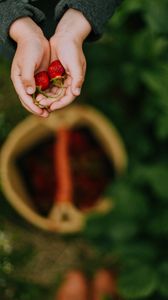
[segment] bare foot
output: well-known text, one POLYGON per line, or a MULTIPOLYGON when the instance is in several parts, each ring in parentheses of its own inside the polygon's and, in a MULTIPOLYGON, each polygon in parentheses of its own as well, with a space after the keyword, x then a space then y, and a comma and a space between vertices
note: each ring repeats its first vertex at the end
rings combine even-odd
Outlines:
POLYGON ((105 298, 105 296, 109 297, 109 299, 115 296, 116 294, 116 282, 115 277, 110 271, 102 269, 97 272, 93 280, 92 285, 92 295, 93 295, 92 299, 95 300, 101 300, 105 298))
POLYGON ((65 277, 65 279, 63 283, 57 293, 56 296, 55 300, 88 300, 88 288, 87 281, 84 275, 79 271, 70 271, 65 277))

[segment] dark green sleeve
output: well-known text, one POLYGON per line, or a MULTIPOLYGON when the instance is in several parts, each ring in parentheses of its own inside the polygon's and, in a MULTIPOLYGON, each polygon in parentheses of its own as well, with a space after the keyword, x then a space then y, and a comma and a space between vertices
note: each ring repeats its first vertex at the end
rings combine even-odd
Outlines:
POLYGON ((33 6, 28 4, 23 1, 11 0, 0 0, 0 42, 4 43, 6 42, 11 45, 12 45, 8 34, 10 25, 18 18, 28 16, 32 18, 35 22, 39 23, 45 19, 45 16, 40 10, 33 6))
POLYGON ((103 1, 97 0, 78 0, 80 1, 72 0, 61 0, 57 5, 55 10, 55 14, 56 20, 58 23, 59 21, 65 12, 68 8, 73 8, 78 10, 81 11, 86 18, 88 20, 92 27, 92 32, 90 37, 93 39, 97 39, 98 38, 102 35, 104 28, 104 26, 113 14, 118 5, 120 4, 122 0, 107 0, 103 1))

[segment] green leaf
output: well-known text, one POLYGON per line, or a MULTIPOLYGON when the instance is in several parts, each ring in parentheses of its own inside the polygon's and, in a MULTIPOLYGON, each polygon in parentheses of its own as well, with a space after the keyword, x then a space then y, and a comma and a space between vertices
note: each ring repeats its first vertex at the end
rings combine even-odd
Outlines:
POLYGON ((164 34, 168 34, 168 27, 167 16, 168 6, 168 2, 167 0, 163 0, 160 2, 157 1, 159 0, 153 0, 151 1, 147 1, 146 10, 146 19, 149 25, 152 29, 154 31, 158 33, 164 34))
POLYGON ((132 219, 136 221, 143 219, 143 218, 146 214, 148 209, 147 203, 145 195, 141 194, 139 190, 129 185, 129 182, 122 180, 124 181, 119 181, 114 184, 114 183, 109 186, 106 192, 108 196, 111 196, 114 201, 114 213, 116 216, 116 218, 121 220, 126 219, 130 221, 132 219))
POLYGON ((8 134, 10 130, 10 126, 6 119, 5 113, 4 112, 0 112, 0 141, 4 139, 8 134))
POLYGON ((157 287, 157 280, 156 273, 151 267, 144 265, 133 263, 131 264, 126 266, 119 276, 118 281, 118 286, 119 294, 125 299, 136 299, 134 298, 142 299, 146 297, 148 297, 153 294, 157 287))
POLYGON ((164 113, 159 116, 157 121, 156 126, 157 136, 162 139, 166 139, 168 136, 168 111, 165 111, 164 113))
POLYGON ((113 252, 117 254, 120 258, 121 261, 125 261, 133 259, 137 259, 145 261, 148 263, 149 261, 152 262, 157 258, 158 253, 158 249, 151 243, 143 241, 132 241, 128 243, 119 243, 115 246, 117 247, 113 247, 113 252))
POLYGON ((108 229, 108 235, 110 239, 116 242, 125 241, 129 240, 134 237, 137 233, 138 229, 138 226, 133 222, 124 221, 118 220, 118 223, 117 221, 111 225, 108 229))
POLYGON ((152 165, 148 165, 142 166, 138 168, 136 176, 139 181, 149 187, 156 196, 161 197, 167 199, 168 191, 168 183, 167 185, 168 177, 168 167, 166 161, 164 165, 161 162, 156 164, 156 163, 152 165))
POLYGON ((168 298, 168 261, 163 263, 159 266, 159 291, 161 295, 168 298))
POLYGON ((148 227, 149 229, 150 234, 151 234, 159 238, 163 237, 167 239, 168 239, 168 209, 164 209, 157 212, 157 215, 153 216, 153 218, 150 222, 148 227))

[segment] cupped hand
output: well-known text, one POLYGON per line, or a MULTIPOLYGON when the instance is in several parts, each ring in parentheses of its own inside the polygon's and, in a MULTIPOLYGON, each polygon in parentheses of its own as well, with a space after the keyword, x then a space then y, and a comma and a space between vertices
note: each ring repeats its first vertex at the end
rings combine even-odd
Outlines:
POLYGON ((47 98, 41 95, 36 99, 40 99, 40 104, 45 106, 49 106, 49 111, 51 111, 62 108, 66 106, 72 102, 76 97, 80 95, 82 85, 84 81, 86 69, 86 60, 82 48, 82 44, 77 42, 72 39, 67 37, 68 36, 63 37, 59 37, 55 35, 50 39, 51 57, 51 62, 55 60, 60 60, 65 69, 66 77, 63 87, 57 88, 55 87, 51 89, 49 95, 53 98, 47 98))
POLYGON ((67 77, 64 83, 64 96, 61 97, 61 99, 56 99, 55 101, 51 98, 46 99, 43 96, 42 103, 50 106, 49 110, 52 111, 66 106, 72 102, 76 97, 80 95, 81 89, 84 81, 86 69, 86 60, 82 49, 83 43, 85 39, 89 34, 91 30, 91 26, 82 13, 74 9, 69 8, 65 13, 58 24, 56 28, 55 34, 50 39, 51 62, 58 59, 62 64, 65 69, 66 75, 67 77))
POLYGON ((26 109, 32 113, 42 117, 46 117, 50 114, 46 109, 38 107, 33 101, 32 95, 36 89, 34 77, 34 74, 42 70, 47 70, 49 64, 50 58, 50 48, 49 43, 43 34, 40 28, 29 18, 21 18, 13 23, 10 30, 10 36, 15 40, 17 44, 17 48, 13 60, 11 70, 11 78, 15 89, 22 104, 26 109))
POLYGON ((90 32, 91 30, 91 26, 82 13, 74 9, 68 9, 67 11, 61 19, 52 38, 48 41, 44 36, 42 31, 38 25, 29 17, 24 17, 17 20, 10 25, 9 35, 17 44, 17 49, 12 64, 11 73, 11 77, 13 84, 22 104, 26 109, 35 114, 43 117, 47 117, 51 111, 64 107, 73 101, 76 97, 80 95, 81 88, 84 81, 86 69, 86 60, 82 48, 83 42, 90 32), (32 97, 36 89, 34 77, 35 73, 43 70, 47 70, 49 63, 57 59, 61 62, 65 69, 66 75, 64 86, 59 88, 53 87, 49 88, 47 97, 41 94, 40 93, 36 98, 35 104, 32 97))

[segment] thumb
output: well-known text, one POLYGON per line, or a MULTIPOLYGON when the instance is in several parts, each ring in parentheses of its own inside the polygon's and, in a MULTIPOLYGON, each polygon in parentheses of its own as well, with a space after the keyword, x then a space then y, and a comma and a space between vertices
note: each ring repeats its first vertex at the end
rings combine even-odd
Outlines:
POLYGON ((83 69, 82 64, 78 63, 76 63, 72 65, 69 71, 70 71, 70 74, 72 78, 72 93, 74 96, 78 96, 80 95, 82 86, 84 81, 85 73, 83 69))
POLYGON ((34 76, 35 70, 35 65, 31 64, 30 62, 28 63, 25 62, 23 66, 22 65, 21 76, 22 82, 24 87, 27 94, 33 94, 35 92, 36 88, 34 76))

